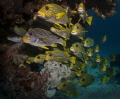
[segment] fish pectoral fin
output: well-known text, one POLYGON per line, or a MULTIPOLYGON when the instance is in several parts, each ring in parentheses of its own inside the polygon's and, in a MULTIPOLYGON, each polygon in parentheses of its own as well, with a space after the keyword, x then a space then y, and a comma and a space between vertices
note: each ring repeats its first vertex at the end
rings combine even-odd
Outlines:
POLYGON ((87 22, 90 26, 92 21, 92 16, 91 16, 89 17, 88 18, 87 22))
POLYGON ((62 18, 65 14, 64 12, 60 12, 62 13, 55 14, 56 19, 58 19, 62 18))
POLYGON ((50 48, 43 46, 39 46, 44 49, 48 49, 50 48))

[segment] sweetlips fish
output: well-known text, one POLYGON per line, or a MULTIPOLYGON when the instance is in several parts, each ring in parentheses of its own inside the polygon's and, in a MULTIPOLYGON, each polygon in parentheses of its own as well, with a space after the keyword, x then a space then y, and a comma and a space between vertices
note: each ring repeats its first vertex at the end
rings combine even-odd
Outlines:
POLYGON ((27 43, 34 46, 37 46, 45 48, 45 46, 56 46, 56 43, 63 45, 65 48, 66 44, 66 40, 65 42, 62 38, 58 38, 50 32, 46 30, 39 28, 36 28, 32 29, 28 30, 28 31, 23 38, 23 42, 27 43))
POLYGON ((86 12, 85 7, 83 3, 81 3, 78 5, 78 9, 77 9, 81 19, 84 21, 86 21, 90 26, 92 21, 92 16, 89 16, 88 18, 88 14, 86 12))
POLYGON ((79 24, 81 23, 76 23, 76 24, 72 26, 71 34, 76 36, 83 40, 85 35, 85 32, 88 32, 84 30, 84 28, 79 24))
POLYGON ((92 48, 88 48, 86 52, 87 56, 92 57, 93 55, 93 49, 92 48))
POLYGON ((109 58, 110 62, 115 61, 115 55, 111 54, 110 53, 109 58))
POLYGON ((94 40, 91 38, 87 37, 83 42, 84 47, 90 47, 94 45, 94 40))
POLYGON ((56 4, 47 4, 43 6, 37 13, 38 14, 34 16, 34 19, 36 19, 36 17, 42 18, 46 20, 47 21, 51 22, 52 23, 57 23, 64 24, 69 23, 70 20, 69 19, 67 15, 67 13, 65 9, 60 6, 56 4))
POLYGON ((99 54, 96 54, 95 58, 95 62, 101 62, 101 59, 99 54))
POLYGON ((22 42, 22 37, 16 34, 12 35, 10 35, 6 38, 9 40, 15 42, 22 42))
POLYGON ((71 47, 70 46, 70 50, 74 53, 73 54, 79 57, 80 58, 85 58, 86 53, 84 47, 82 43, 76 42, 77 43, 73 43, 71 47))
POLYGON ((102 63, 99 68, 99 72, 105 72, 107 68, 107 66, 106 65, 102 63))
POLYGON ((19 28, 16 24, 12 29, 12 27, 10 28, 14 33, 15 34, 11 34, 6 38, 9 40, 15 42, 22 42, 22 37, 26 34, 26 30, 24 28, 20 27, 19 28))
POLYGON ((115 68, 111 67, 108 67, 106 70, 106 75, 110 76, 111 77, 115 75, 116 73, 116 72, 115 68))
POLYGON ((94 52, 99 52, 99 46, 97 45, 95 45, 94 50, 93 48, 94 52))
POLYGON ((71 29, 67 28, 65 28, 61 26, 62 27, 55 28, 57 27, 51 27, 50 30, 54 33, 66 39, 66 40, 69 39, 70 35, 71 29))
POLYGON ((105 34, 104 36, 100 38, 100 42, 103 43, 105 43, 107 39, 107 36, 105 34))
POLYGON ((101 84, 103 84, 107 83, 110 79, 110 77, 106 75, 103 75, 101 79, 101 84))
POLYGON ((75 84, 67 80, 68 81, 61 82, 58 86, 57 88, 61 91, 66 92, 64 93, 68 96, 78 96, 79 94, 78 90, 75 85, 75 84))
POLYGON ((78 82, 78 85, 84 87, 86 87, 90 85, 94 82, 95 78, 94 75, 90 74, 91 73, 87 73, 85 74, 81 77, 80 78, 78 82))
POLYGON ((87 73, 87 72, 86 68, 79 68, 79 70, 75 71, 76 75, 80 77, 81 77, 87 73))
POLYGON ((70 62, 75 63, 75 59, 77 58, 73 57, 69 57, 71 56, 67 53, 58 49, 59 50, 55 49, 57 50, 50 51, 46 51, 46 60, 59 62, 63 62, 72 61, 70 62))
POLYGON ((70 63, 70 67, 69 68, 73 70, 78 70, 82 68, 85 68, 86 64, 77 60, 76 60, 74 65, 74 63, 70 63))
POLYGON ((16 24, 13 29, 13 31, 17 34, 21 36, 24 36, 26 34, 26 30, 24 28, 20 27, 19 28, 16 24))
POLYGON ((109 65, 109 62, 107 58, 103 56, 102 55, 101 60, 102 64, 109 65))
POLYGON ((44 54, 40 54, 34 57, 34 62, 36 63, 43 64, 44 60, 45 62, 46 55, 44 54))

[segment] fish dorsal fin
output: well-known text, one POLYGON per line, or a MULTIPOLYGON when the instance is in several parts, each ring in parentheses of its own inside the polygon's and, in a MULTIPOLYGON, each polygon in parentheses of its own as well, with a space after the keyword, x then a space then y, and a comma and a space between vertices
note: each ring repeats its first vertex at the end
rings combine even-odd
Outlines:
POLYGON ((42 47, 44 49, 50 49, 48 47, 44 46, 39 46, 42 47))

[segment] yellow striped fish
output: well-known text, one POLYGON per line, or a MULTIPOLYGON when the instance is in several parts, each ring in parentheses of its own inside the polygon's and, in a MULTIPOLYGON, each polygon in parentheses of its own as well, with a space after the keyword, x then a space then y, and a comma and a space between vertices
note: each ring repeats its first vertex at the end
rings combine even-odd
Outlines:
MULTIPOLYGON (((55 23, 65 24, 70 22, 69 17, 68 19, 67 13, 64 8, 63 8, 60 6, 56 4, 47 4, 43 6, 37 13, 37 17, 39 17, 45 19, 45 20, 50 22, 55 23)), ((36 18, 36 16, 33 17, 36 18)))
POLYGON ((69 57, 71 56, 67 53, 58 49, 51 51, 46 51, 46 60, 53 61, 61 62, 72 61, 70 62, 75 63, 75 59, 77 58, 73 57, 69 57))

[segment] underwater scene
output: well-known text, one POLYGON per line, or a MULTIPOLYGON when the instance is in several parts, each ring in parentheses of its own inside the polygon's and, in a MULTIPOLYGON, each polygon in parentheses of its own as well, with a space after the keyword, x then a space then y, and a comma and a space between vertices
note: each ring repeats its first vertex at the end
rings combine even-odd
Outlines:
POLYGON ((120 99, 120 33, 120 0, 0 0, 0 99, 120 99))

